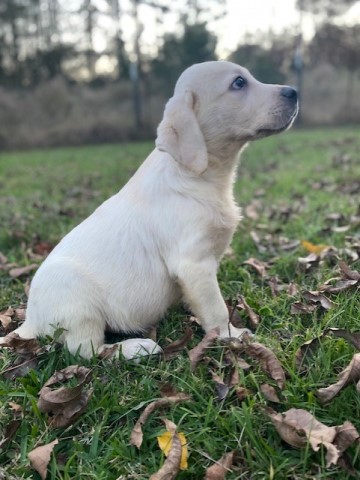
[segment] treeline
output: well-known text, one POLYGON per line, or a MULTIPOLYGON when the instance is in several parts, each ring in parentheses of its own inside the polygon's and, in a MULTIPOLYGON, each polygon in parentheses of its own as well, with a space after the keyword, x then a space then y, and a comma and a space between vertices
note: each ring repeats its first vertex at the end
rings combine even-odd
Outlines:
MULTIPOLYGON (((161 113, 165 99, 170 95, 177 77, 188 66, 194 63, 217 59, 216 24, 226 13, 226 0, 65 0, 64 0, 0 0, 0 145, 5 147, 62 144, 129 139, 152 135, 161 113), (156 39, 151 50, 144 48, 144 28, 139 13, 144 8, 155 21, 156 39), (169 24, 176 25, 176 31, 169 31, 169 24), (17 127, 17 140, 10 134, 17 127), (128 34, 127 24, 132 27, 132 35, 128 34)), ((298 0, 297 7, 304 16, 312 15, 316 32, 309 42, 302 41, 301 27, 292 28, 277 36, 270 32, 246 38, 229 54, 228 59, 247 66, 258 79, 271 83, 294 83, 303 88, 303 121, 310 123, 342 123, 360 121, 360 106, 357 81, 360 67, 360 25, 349 26, 340 20, 356 0, 298 0)))

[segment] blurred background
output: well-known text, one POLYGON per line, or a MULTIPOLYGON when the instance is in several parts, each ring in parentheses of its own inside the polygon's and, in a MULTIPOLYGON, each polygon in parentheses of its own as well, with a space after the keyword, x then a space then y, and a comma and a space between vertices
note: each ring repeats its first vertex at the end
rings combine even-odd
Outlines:
POLYGON ((298 123, 305 126, 355 124, 360 122, 360 0, 346 0, 162 0, 0 0, 0 149, 18 149, 35 147, 100 143, 152 138, 161 117, 164 104, 171 94, 177 77, 188 66, 194 63, 217 59, 227 59, 246 66, 261 82, 294 84, 299 90, 301 98, 301 116, 298 123))

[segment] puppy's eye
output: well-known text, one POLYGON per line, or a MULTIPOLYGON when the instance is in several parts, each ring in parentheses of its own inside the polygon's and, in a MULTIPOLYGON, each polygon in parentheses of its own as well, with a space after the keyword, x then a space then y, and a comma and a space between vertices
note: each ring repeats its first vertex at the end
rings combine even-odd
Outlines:
POLYGON ((239 90, 243 88, 246 84, 247 83, 245 79, 243 77, 239 76, 233 81, 231 85, 231 89, 235 90, 239 90))

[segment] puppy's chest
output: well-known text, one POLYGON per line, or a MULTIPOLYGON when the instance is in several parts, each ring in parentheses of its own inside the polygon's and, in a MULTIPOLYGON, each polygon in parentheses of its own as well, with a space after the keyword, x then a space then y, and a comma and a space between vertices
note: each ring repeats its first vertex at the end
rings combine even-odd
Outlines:
POLYGON ((234 202, 230 202, 213 212, 213 216, 209 224, 209 235, 213 243, 213 248, 216 256, 222 256, 224 252, 230 243, 239 221, 241 218, 240 209, 234 202))

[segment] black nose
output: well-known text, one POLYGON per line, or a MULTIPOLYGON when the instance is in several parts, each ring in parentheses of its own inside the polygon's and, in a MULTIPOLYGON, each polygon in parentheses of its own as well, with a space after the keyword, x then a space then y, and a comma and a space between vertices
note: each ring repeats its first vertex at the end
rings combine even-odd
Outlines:
POLYGON ((295 102, 295 100, 296 102, 298 97, 297 92, 294 88, 286 86, 281 89, 280 94, 285 97, 295 102))

